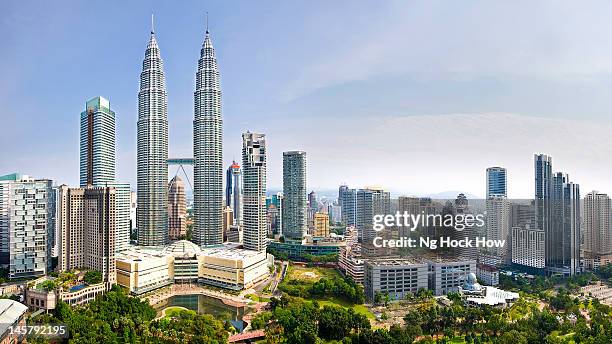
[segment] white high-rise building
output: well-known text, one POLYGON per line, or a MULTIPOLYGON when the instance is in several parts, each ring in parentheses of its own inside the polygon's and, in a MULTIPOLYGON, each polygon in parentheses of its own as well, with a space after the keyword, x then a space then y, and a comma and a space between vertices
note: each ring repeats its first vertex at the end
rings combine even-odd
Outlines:
POLYGON ((584 256, 587 267, 594 269, 602 265, 612 262, 612 230, 610 222, 611 210, 611 198, 606 194, 593 191, 584 196, 584 210, 583 214, 584 232, 584 256))
POLYGON ((504 241, 504 245, 488 249, 489 252, 499 257, 502 261, 509 262, 511 261, 511 241, 510 218, 510 204, 507 198, 503 196, 491 196, 486 201, 486 236, 487 240, 493 240, 504 241))
POLYGON ((216 245, 223 243, 222 216, 223 203, 222 134, 221 93, 219 72, 217 61, 209 32, 207 27, 205 38, 201 50, 196 77, 196 88, 194 94, 194 143, 194 222, 193 241, 201 246, 216 245))
POLYGON ((138 95, 137 148, 137 236, 139 245, 148 246, 165 245, 168 241, 168 215, 167 211, 168 191, 167 185, 168 179, 168 134, 167 97, 163 64, 160 54, 160 50, 153 30, 151 30, 150 38, 144 57, 140 79, 140 91, 138 95))
POLYGON ((512 263, 539 270, 543 270, 545 266, 545 232, 541 230, 532 228, 528 224, 521 227, 517 226, 512 228, 512 263))
POLYGON ((51 180, 36 180, 24 175, 16 173, 0 177, 0 265, 8 268, 8 277, 12 279, 17 278, 28 278, 45 275, 50 267, 54 221, 54 214, 55 206, 52 199, 53 189, 51 180))
POLYGON ((245 249, 260 251, 266 251, 267 241, 266 187, 266 143, 264 134, 253 133, 247 132, 242 135, 243 139, 242 161, 243 175, 243 243, 245 249))

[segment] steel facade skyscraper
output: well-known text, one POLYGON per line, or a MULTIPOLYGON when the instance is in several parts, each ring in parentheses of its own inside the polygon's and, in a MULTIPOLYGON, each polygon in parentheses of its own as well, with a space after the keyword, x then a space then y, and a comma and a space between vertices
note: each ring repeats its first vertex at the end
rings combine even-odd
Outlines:
POLYGON ((536 154, 534 158, 535 178, 535 213, 536 227, 544 231, 545 235, 545 266, 547 274, 556 274, 573 275, 579 271, 580 251, 580 200, 579 185, 570 182, 567 174, 559 172, 552 173, 552 157, 542 154, 536 154))
POLYGON ((217 62, 208 27, 202 47, 196 75, 196 88, 194 94, 194 194, 194 227, 193 238, 194 242, 201 246, 223 244, 222 224, 223 191, 222 180, 223 176, 222 161, 222 124, 220 80, 217 62))
POLYGON ((243 207, 244 213, 244 218, 243 243, 245 249, 260 251, 265 251, 267 244, 267 225, 266 202, 266 143, 264 134, 253 133, 247 132, 242 135, 243 139, 242 161, 244 174, 243 173, 244 199, 243 207))
POLYGON ((307 200, 306 177, 306 152, 300 151, 283 152, 283 191, 284 197, 282 219, 282 231, 284 236, 290 239, 302 240, 307 231, 307 200))
POLYGON ((140 91, 138 95, 137 148, 137 236, 139 245, 150 246, 162 245, 168 243, 168 213, 167 209, 168 195, 168 167, 167 163, 168 155, 168 134, 167 97, 163 64, 154 32, 151 29, 151 36, 146 50, 140 77, 140 91))

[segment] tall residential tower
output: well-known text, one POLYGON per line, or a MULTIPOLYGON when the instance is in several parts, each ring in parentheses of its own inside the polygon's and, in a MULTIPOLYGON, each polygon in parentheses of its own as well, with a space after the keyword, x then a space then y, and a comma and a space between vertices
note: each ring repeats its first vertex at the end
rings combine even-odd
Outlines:
POLYGON ((163 63, 153 29, 152 28, 149 42, 144 57, 140 79, 140 90, 138 97, 137 148, 137 236, 139 245, 148 246, 165 245, 168 241, 168 214, 167 210, 168 192, 167 184, 168 174, 168 134, 167 97, 163 67, 163 63))
POLYGON ((264 134, 253 133, 247 132, 242 135, 243 139, 243 146, 242 155, 244 175, 244 200, 243 204, 244 216, 243 244, 245 249, 260 251, 266 251, 267 241, 266 188, 266 143, 264 134))
POLYGON ((194 143, 194 227, 193 238, 194 242, 201 246, 223 244, 222 224, 223 191, 222 180, 223 175, 222 164, 222 130, 221 93, 218 66, 208 27, 201 50, 196 77, 196 88, 194 94, 194 143))

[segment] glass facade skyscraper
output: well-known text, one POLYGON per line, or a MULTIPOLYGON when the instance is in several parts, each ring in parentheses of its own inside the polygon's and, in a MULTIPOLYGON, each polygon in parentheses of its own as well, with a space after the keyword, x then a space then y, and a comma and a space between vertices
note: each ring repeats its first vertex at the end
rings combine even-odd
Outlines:
POLYGON ((535 197, 536 227, 544 231, 545 237, 545 269, 548 274, 555 274, 572 275, 579 272, 580 254, 580 198, 579 185, 570 182, 567 174, 560 172, 552 173, 552 157, 542 154, 536 154, 534 158, 535 178, 535 197))
POLYGON ((137 235, 139 245, 148 246, 165 245, 168 241, 168 214, 167 210, 168 192, 167 184, 168 180, 168 133, 167 100, 163 62, 160 55, 160 50, 155 35, 152 29, 142 66, 142 71, 140 77, 140 90, 138 97, 137 148, 137 235))
POLYGON ((243 188, 243 178, 240 166, 234 160, 232 164, 226 171, 226 189, 225 194, 226 206, 231 208, 233 212, 233 223, 236 225, 241 225, 243 220, 242 210, 243 204, 242 190, 243 188))
POLYGON ((100 185, 107 182, 113 182, 115 179, 116 161, 115 114, 110 108, 110 102, 106 99, 102 97, 95 97, 86 102, 86 110, 81 113, 80 118, 80 186, 85 187, 88 185, 100 185))
POLYGON ((283 194, 282 219, 282 232, 284 236, 290 239, 301 240, 307 232, 307 197, 306 174, 306 152, 300 151, 289 151, 283 153, 283 194))
POLYGON ((491 167, 486 170, 487 185, 486 183, 486 198, 497 197, 507 197, 507 169, 500 167, 491 167))

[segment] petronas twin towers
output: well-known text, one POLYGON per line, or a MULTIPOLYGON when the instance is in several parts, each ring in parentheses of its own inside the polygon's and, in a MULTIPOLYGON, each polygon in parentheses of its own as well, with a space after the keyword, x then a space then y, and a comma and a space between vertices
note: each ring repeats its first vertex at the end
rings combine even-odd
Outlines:
MULTIPOLYGON (((168 243, 167 181, 168 177, 168 131, 167 98, 163 65, 154 31, 151 29, 151 37, 145 53, 140 81, 140 91, 138 96, 137 187, 137 212, 138 244, 145 246, 158 246, 168 243)), ((194 96, 194 220, 193 241, 201 246, 222 244, 222 204, 223 200, 222 177, 222 130, 221 93, 217 61, 209 32, 207 28, 198 63, 194 96)))

